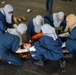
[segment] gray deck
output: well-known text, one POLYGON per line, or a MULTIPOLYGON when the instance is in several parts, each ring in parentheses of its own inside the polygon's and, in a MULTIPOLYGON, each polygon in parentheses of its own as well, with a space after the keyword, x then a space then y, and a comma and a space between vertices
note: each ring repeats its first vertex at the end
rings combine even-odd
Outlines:
MULTIPOLYGON (((76 75, 76 60, 75 58, 73 59, 66 59, 66 63, 67 61, 65 71, 66 72, 62 73, 58 66, 56 62, 49 62, 51 61, 46 62, 45 66, 43 67, 39 67, 33 64, 33 61, 31 59, 27 60, 24 60, 24 65, 21 67, 17 67, 6 65, 0 65, 0 75, 76 75)), ((27 24, 28 21, 37 15, 39 15, 39 14, 43 16, 48 15, 47 11, 46 13, 45 4, 45 0, 6 0, 6 4, 7 3, 13 4, 12 5, 14 8, 15 9, 14 14, 15 17, 20 17, 25 16, 27 18, 27 22, 24 22, 27 24), (32 11, 28 13, 25 11, 30 8, 32 11)), ((67 15, 72 13, 76 15, 76 0, 73 0, 73 2, 65 2, 61 0, 54 0, 53 7, 53 13, 55 12, 62 11, 67 15)), ((23 39, 23 41, 26 41, 25 37, 26 38, 24 34, 23 39)), ((1 2, 3 1, 1 0, 0 1, 0 7, 2 6, 1 2)))

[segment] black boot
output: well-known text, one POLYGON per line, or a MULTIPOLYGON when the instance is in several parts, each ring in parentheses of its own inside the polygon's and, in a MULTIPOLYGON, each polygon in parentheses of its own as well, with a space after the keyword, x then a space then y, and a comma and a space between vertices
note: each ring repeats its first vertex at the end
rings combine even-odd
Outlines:
POLYGON ((44 67, 44 63, 42 59, 41 59, 37 61, 34 61, 34 64, 38 66, 44 67))
POLYGON ((60 67, 63 73, 64 71, 65 73, 65 69, 64 69, 66 65, 66 61, 62 59, 60 59, 59 62, 60 67))
POLYGON ((73 58, 74 57, 73 53, 65 53, 64 56, 64 58, 73 58))
POLYGON ((0 64, 3 65, 8 65, 8 61, 4 59, 0 58, 0 64))

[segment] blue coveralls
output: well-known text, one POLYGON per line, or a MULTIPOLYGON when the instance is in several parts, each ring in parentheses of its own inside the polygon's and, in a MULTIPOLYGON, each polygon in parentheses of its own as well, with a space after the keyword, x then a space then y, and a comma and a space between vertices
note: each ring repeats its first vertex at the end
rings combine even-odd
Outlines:
POLYGON ((70 34, 70 37, 69 38, 66 42, 66 50, 69 52, 75 52, 76 55, 76 28, 75 26, 70 34))
POLYGON ((46 0, 46 10, 52 13, 53 1, 54 0, 46 0))
MULTIPOLYGON (((53 19, 53 15, 47 15, 49 16, 44 16, 44 18, 48 20, 51 26, 55 27, 53 21, 54 23, 53 19)), ((62 22, 60 23, 60 27, 63 27, 63 32, 64 30, 65 29, 67 24, 66 23, 66 16, 64 16, 64 18, 62 22)))
POLYGON ((47 36, 43 36, 43 37, 39 39, 39 41, 35 46, 36 51, 31 51, 30 53, 31 55, 34 60, 44 59, 53 60, 58 60, 63 57, 63 54, 61 46, 62 46, 62 42, 60 38, 58 37, 55 42, 52 37, 47 36))
MULTIPOLYGON (((34 29, 33 19, 29 21, 28 24, 26 35, 27 35, 27 39, 30 40, 32 36, 35 36, 33 35, 37 34, 34 29)), ((49 24, 49 21, 46 19, 44 19, 44 24, 47 24, 45 23, 49 24)))
POLYGON ((6 28, 13 28, 13 24, 15 23, 13 19, 13 15, 12 18, 12 23, 10 24, 6 22, 6 18, 2 13, 0 10, 0 37, 6 32, 4 31, 8 29, 6 28))
POLYGON ((11 33, 5 32, 4 34, 0 39, 0 58, 6 60, 7 61, 12 63, 10 64, 19 65, 19 66, 23 65, 23 61, 22 60, 18 55, 19 54, 15 53, 18 49, 19 44, 20 40, 18 36, 10 34, 11 33))

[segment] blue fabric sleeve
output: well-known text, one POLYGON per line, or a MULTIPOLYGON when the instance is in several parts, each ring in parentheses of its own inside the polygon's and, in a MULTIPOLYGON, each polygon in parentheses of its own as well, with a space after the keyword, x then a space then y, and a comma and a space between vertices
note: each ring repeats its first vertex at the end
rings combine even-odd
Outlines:
POLYGON ((0 19, 0 29, 1 31, 5 31, 6 29, 5 23, 3 23, 0 19))
POLYGON ((76 27, 74 27, 70 35, 70 39, 76 40, 76 27))
POLYGON ((13 42, 12 47, 12 51, 15 52, 17 51, 19 46, 20 40, 20 38, 18 36, 13 42))
POLYGON ((46 39, 46 42, 45 40, 43 45, 49 50, 54 50, 55 48, 55 43, 52 38, 48 39, 47 38, 46 36, 44 40, 46 39), (51 41, 50 42, 50 40, 51 40, 51 41))
MULTIPOLYGON (((34 27, 33 28, 33 23, 31 19, 28 23, 28 27, 26 28, 28 28, 26 34, 29 41, 31 38, 32 33, 33 35, 32 30, 34 27)), ((33 29, 33 31, 34 31, 34 30, 33 29)))
POLYGON ((48 20, 50 25, 54 27, 53 22, 53 15, 50 15, 43 17, 48 20))
POLYGON ((43 36, 39 41, 37 45, 36 43, 36 46, 44 46, 42 47, 49 49, 47 50, 54 49, 54 42, 52 41, 53 39, 52 38, 48 39, 50 38, 46 39, 48 38, 43 36), (50 40, 51 40, 51 41, 50 42, 50 40))
POLYGON ((47 48, 49 50, 56 50, 58 47, 58 49, 62 46, 62 42, 60 38, 58 36, 58 39, 54 41, 53 38, 47 36, 43 36, 35 46, 40 46, 38 47, 43 46, 45 48, 47 48))
POLYGON ((44 24, 50 24, 50 22, 46 19, 44 19, 44 24))

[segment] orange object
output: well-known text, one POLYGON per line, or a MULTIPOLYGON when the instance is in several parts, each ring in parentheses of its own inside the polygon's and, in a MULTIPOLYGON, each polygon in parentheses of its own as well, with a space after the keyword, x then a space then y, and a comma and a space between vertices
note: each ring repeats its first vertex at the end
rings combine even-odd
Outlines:
POLYGON ((28 53, 19 53, 19 56, 22 58, 29 58, 30 56, 30 54, 28 53))
POLYGON ((15 16, 14 18, 14 22, 17 22, 17 18, 15 16))
POLYGON ((33 36, 32 35, 32 40, 36 40, 42 37, 43 35, 43 33, 41 32, 37 34, 33 36))
POLYGON ((18 22, 21 23, 22 22, 21 18, 17 18, 18 22))

